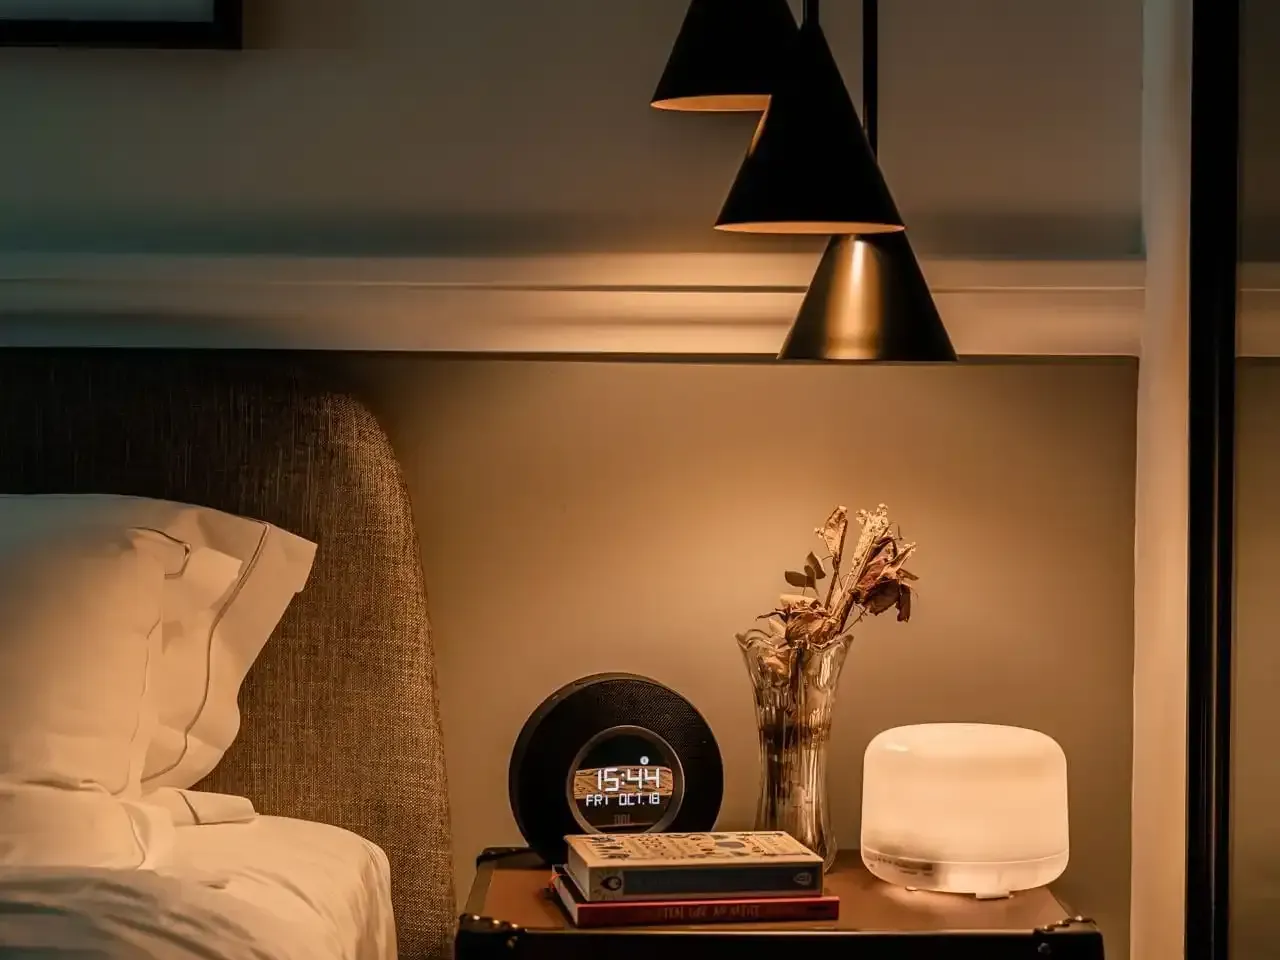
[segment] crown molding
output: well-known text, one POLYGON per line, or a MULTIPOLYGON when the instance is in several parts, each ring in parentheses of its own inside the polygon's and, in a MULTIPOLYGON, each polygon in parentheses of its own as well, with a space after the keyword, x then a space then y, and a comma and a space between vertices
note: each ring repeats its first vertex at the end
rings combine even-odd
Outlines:
MULTIPOLYGON (((116 346, 404 351, 464 353, 603 353, 681 355, 771 355, 781 343, 818 261, 816 254, 597 254, 502 258, 337 258, 260 256, 0 255, 0 346, 116 346)), ((922 265, 959 354, 973 356, 1138 356, 1146 272, 1142 262, 935 260, 922 265)), ((1260 337, 1280 354, 1280 310, 1275 310, 1274 335, 1260 337)), ((1280 307, 1279 282, 1262 299, 1280 307)))

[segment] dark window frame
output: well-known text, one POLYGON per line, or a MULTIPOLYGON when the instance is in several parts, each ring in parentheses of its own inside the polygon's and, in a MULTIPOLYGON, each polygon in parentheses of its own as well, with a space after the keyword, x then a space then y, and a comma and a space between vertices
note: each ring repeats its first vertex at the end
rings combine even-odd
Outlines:
POLYGON ((236 49, 242 46, 242 0, 215 0, 211 19, 200 21, 53 20, 0 19, 0 46, 173 48, 186 49, 236 49))
POLYGON ((1189 456, 1188 679, 1185 957, 1189 960, 1227 960, 1230 947, 1230 803, 1234 586, 1236 339, 1238 298, 1240 121, 1240 0, 1192 0, 1190 177, 1188 447, 1189 456))

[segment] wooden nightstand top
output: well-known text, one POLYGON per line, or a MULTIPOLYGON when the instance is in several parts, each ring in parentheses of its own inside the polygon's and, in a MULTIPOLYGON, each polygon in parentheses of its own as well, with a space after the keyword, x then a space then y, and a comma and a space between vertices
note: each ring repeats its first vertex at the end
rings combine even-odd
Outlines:
POLYGON ((595 957, 601 950, 630 956, 640 942, 664 960, 682 957, 750 956, 767 943, 771 951, 803 948, 806 960, 824 956, 844 956, 856 948, 861 959, 885 956, 945 956, 955 947, 963 957, 1102 960, 1102 939, 1092 922, 1075 915, 1046 888, 995 900, 908 890, 879 881, 865 869, 857 852, 842 853, 826 880, 826 891, 842 898, 838 922, 738 923, 576 930, 547 891, 550 870, 528 851, 488 851, 479 859, 477 876, 459 926, 458 960, 490 955, 485 946, 499 944, 505 957, 552 958, 595 957))

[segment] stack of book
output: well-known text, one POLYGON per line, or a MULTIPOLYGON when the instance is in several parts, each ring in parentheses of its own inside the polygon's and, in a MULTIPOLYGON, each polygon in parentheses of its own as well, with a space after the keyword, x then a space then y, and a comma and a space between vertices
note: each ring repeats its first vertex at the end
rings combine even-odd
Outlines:
POLYGON ((583 928, 648 925, 744 922, 826 921, 838 919, 839 899, 823 893, 823 861, 785 832, 726 832, 722 833, 681 833, 599 834, 567 837, 567 863, 554 867, 550 890, 576 926, 583 928))

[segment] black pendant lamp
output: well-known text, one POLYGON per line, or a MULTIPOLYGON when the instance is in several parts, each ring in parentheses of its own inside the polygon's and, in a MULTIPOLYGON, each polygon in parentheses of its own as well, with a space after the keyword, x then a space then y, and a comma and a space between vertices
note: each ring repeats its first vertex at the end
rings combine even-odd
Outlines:
MULTIPOLYGON (((864 236, 838 235, 831 238, 792 328, 778 356, 782 360, 916 362, 953 362, 958 359, 905 231, 864 236)), ((869 148, 874 156, 878 135, 878 0, 863 0, 863 71, 865 130, 869 148)))
POLYGON ((876 162, 875 156, 819 22, 819 0, 805 0, 803 21, 791 45, 768 105, 717 222, 717 230, 777 234, 870 234, 902 231, 904 224, 876 162))
POLYGON ((763 111, 767 106, 789 48, 797 32, 797 25, 787 0, 692 0, 665 70, 651 101, 655 108, 678 111, 763 111))

